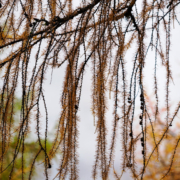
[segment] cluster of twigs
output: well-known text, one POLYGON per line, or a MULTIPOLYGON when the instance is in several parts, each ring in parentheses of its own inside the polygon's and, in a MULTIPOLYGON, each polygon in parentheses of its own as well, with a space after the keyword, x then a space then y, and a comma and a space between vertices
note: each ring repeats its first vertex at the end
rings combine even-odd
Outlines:
MULTIPOLYGON (((70 179, 78 179, 78 155, 77 151, 78 143, 78 111, 82 88, 84 73, 87 65, 91 60, 92 66, 92 107, 94 116, 97 117, 96 127, 97 139, 97 147, 92 176, 96 180, 98 168, 100 169, 102 180, 108 179, 109 174, 114 158, 114 153, 117 133, 119 133, 117 126, 120 122, 122 129, 122 136, 123 156, 122 167, 124 172, 127 167, 131 170, 133 178, 138 179, 142 179, 148 165, 149 158, 146 153, 146 123, 149 118, 153 130, 153 125, 148 114, 148 109, 146 105, 146 95, 144 87, 143 75, 146 64, 147 53, 151 47, 155 49, 155 61, 154 86, 156 98, 156 107, 155 120, 158 113, 158 90, 156 70, 156 65, 158 60, 162 60, 162 66, 165 66, 167 74, 166 79, 166 96, 167 116, 166 129, 160 141, 156 143, 156 139, 154 136, 155 150, 165 136, 175 117, 179 110, 179 105, 174 114, 173 118, 169 118, 169 85, 171 76, 169 55, 171 42, 171 27, 172 21, 178 21, 176 13, 176 9, 179 7, 180 1, 176 0, 167 1, 157 0, 148 1, 146 0, 114 0, 106 0, 82 1, 79 7, 73 9, 73 2, 70 0, 63 1, 51 0, 46 1, 36 0, 24 0, 9 1, 5 0, 0 3, 0 19, 4 20, 4 24, 1 24, 0 33, 0 50, 10 50, 9 55, 0 59, 0 70, 3 74, 0 85, 0 173, 3 173, 7 168, 11 167, 9 174, 9 179, 11 179, 13 172, 16 159, 20 151, 22 156, 22 179, 24 179, 24 161, 23 156, 25 152, 24 143, 29 132, 29 123, 35 111, 37 127, 36 125, 39 149, 32 165, 29 177, 31 179, 35 162, 40 152, 44 152, 45 162, 45 171, 46 179, 48 179, 48 173, 47 169, 51 167, 51 160, 57 151, 61 150, 62 155, 57 177, 65 180, 68 174, 70 179), (67 64, 64 80, 63 89, 61 96, 61 113, 59 119, 59 124, 51 151, 47 153, 46 145, 48 121, 48 110, 46 104, 43 87, 45 80, 46 73, 49 68, 61 68, 62 64, 67 64), (4 167, 4 158, 7 152, 12 136, 14 125, 11 121, 14 111, 14 102, 15 94, 18 83, 20 83, 22 88, 22 103, 20 119, 20 123, 18 131, 18 140, 14 150, 13 158, 8 167, 4 167), (113 132, 110 147, 107 147, 107 133, 106 120, 105 116, 107 111, 106 94, 108 84, 110 90, 114 92, 113 132), (139 117, 141 129, 141 134, 135 137, 133 126, 135 121, 136 83, 140 86, 141 113, 139 117), (133 66, 130 82, 127 78, 125 55, 130 49, 135 41, 136 45, 134 50, 135 56, 132 62, 133 66), (135 154, 135 146, 138 139, 141 139, 143 162, 143 168, 140 174, 136 169, 135 154), (40 101, 44 101, 44 107, 46 114, 45 144, 42 144, 40 133, 40 101), (166 49, 164 53, 162 49, 162 39, 160 31, 162 26, 166 35, 165 43, 166 49), (151 31, 151 38, 149 44, 145 43, 147 32, 151 31), (32 63, 34 64, 31 73, 27 71, 32 63), (141 8, 137 7, 139 2, 141 3, 141 8), (120 97, 122 103, 120 108, 120 97), (127 41, 127 36, 130 37, 127 41), (17 81, 21 78, 20 82, 17 81)), ((121 178, 115 173, 116 179, 121 178)))

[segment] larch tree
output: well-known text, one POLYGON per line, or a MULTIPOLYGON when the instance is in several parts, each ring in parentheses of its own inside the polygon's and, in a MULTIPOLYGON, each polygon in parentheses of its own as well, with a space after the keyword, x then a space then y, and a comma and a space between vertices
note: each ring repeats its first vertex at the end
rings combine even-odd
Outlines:
MULTIPOLYGON (((176 109, 171 114, 170 107, 170 84, 173 78, 170 66, 171 32, 174 22, 177 27, 179 22, 178 17, 179 0, 93 0, 89 1, 55 0, 0 0, 0 17, 1 21, 0 34, 0 69, 1 73, 0 88, 0 174, 9 170, 9 180, 13 177, 15 163, 19 153, 21 157, 21 171, 22 179, 25 179, 25 173, 29 173, 27 178, 32 179, 35 163, 40 152, 44 154, 44 171, 46 179, 48 179, 48 168, 52 168, 51 161, 57 151, 62 152, 57 177, 58 179, 79 179, 78 172, 78 140, 80 117, 78 117, 79 105, 81 99, 83 79, 87 66, 91 64, 92 84, 92 113, 96 120, 95 124, 97 140, 96 153, 91 178, 96 179, 99 171, 103 180, 108 179, 110 172, 113 168, 115 146, 117 142, 117 134, 121 133, 123 155, 120 161, 123 174, 127 168, 131 171, 133 179, 143 179, 152 156, 156 152, 158 161, 158 150, 163 141, 168 135, 169 130, 178 114, 180 106, 179 101, 176 109), (44 85, 46 81, 47 70, 60 69, 64 66, 65 70, 63 89, 60 96, 61 111, 57 124, 56 134, 51 150, 47 150, 48 114, 44 85), (154 125, 159 115, 159 90, 157 74, 158 73, 157 64, 166 70, 165 81, 166 92, 164 99, 166 110, 165 126, 161 130, 161 137, 156 137, 154 125), (24 155, 26 151, 25 141, 30 131, 30 123, 33 117, 36 122, 36 134, 39 146, 29 172, 25 172, 24 161, 24 155), (152 88, 156 101, 154 114, 150 116, 144 77, 148 54, 150 50, 155 54, 151 59, 154 66, 154 84, 152 88), (11 161, 8 165, 3 164, 10 147, 15 128, 12 119, 14 112, 14 100, 18 85, 21 86, 21 95, 22 101, 21 105, 20 122, 17 131, 18 135, 11 161), (111 142, 107 145, 107 131, 106 114, 108 110, 108 101, 107 94, 110 90, 113 94, 113 100, 114 106, 111 131, 111 142), (46 115, 45 122, 45 140, 43 141, 40 134, 41 102, 43 102, 46 115), (140 171, 137 166, 136 159, 137 141, 141 141, 141 148, 142 166, 140 171), (147 128, 150 124, 153 135, 153 147, 151 153, 147 153, 148 148, 147 141, 148 133, 147 128), (132 59, 128 59, 131 65, 131 72, 127 69, 126 53, 133 54, 132 59), (139 100, 136 95, 140 96, 140 112, 137 119, 136 113, 139 100), (136 133, 134 127, 137 121, 140 128, 140 133, 136 133)), ((180 139, 176 137, 171 160, 170 167, 173 162, 180 139)), ((114 178, 121 179, 120 175, 114 170, 114 178)))

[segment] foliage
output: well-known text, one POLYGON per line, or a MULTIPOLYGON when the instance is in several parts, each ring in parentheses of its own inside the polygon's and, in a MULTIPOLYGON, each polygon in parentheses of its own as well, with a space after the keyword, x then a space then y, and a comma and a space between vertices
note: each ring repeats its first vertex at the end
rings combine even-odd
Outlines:
MULTIPOLYGON (((27 179, 30 177, 33 178, 38 178, 38 172, 35 168, 39 165, 37 163, 35 166, 35 158, 37 155, 36 161, 40 164, 44 159, 44 153, 41 152, 43 151, 40 151, 38 143, 36 142, 30 141, 32 142, 26 142, 24 143, 25 149, 25 151, 23 155, 24 161, 24 178, 27 179)), ((20 152, 14 161, 12 165, 14 150, 18 141, 18 139, 17 134, 11 141, 9 145, 8 150, 5 156, 4 157, 4 166, 8 168, 0 175, 1 180, 2 179, 8 179, 12 168, 13 166, 13 170, 12 179, 14 179, 18 180, 22 179, 22 174, 21 170, 22 164, 22 153, 20 152)), ((48 140, 46 145, 47 147, 47 152, 49 152, 50 148, 52 145, 53 144, 49 141, 48 140)))
MULTIPOLYGON (((153 152, 149 151, 147 154, 148 157, 151 156, 151 158, 143 177, 144 180, 148 180, 150 179, 157 180, 164 179, 169 180, 174 179, 172 180, 177 180, 179 179, 180 171, 180 161, 179 163, 180 155, 180 150, 178 146, 179 144, 180 136, 175 133, 174 134, 172 130, 170 130, 167 137, 165 138, 163 142, 159 148, 158 155, 156 151, 156 153, 150 154, 153 152)), ((147 144, 148 150, 154 148, 153 134, 151 131, 151 135, 147 136, 147 144)), ((155 129, 156 127, 156 132, 154 135, 157 137, 161 137, 161 133, 160 132, 162 125, 166 125, 161 122, 157 125, 156 123, 155 129)), ((150 125, 148 128, 147 126, 147 131, 151 129, 150 125)), ((142 161, 139 161, 140 164, 142 164, 142 161)), ((180 128, 179 124, 177 127, 180 128)))
MULTIPOLYGON (((164 179, 169 180, 174 179, 172 180, 177 180, 179 179, 180 171, 180 149, 178 145, 179 145, 180 137, 179 132, 178 132, 180 127, 179 118, 177 119, 175 124, 173 128, 169 129, 167 134, 166 134, 165 138, 162 139, 162 127, 164 127, 167 125, 162 121, 162 114, 166 112, 166 108, 162 108, 159 113, 161 116, 158 116, 157 121, 154 125, 153 128, 154 128, 152 132, 151 124, 147 126, 147 139, 146 144, 145 144, 148 150, 147 155, 147 157, 151 157, 145 173, 143 179, 146 180, 152 179, 155 180, 164 179), (159 141, 163 140, 162 144, 159 143, 158 149, 153 152, 155 153, 152 153, 156 146, 155 142, 154 141, 154 135, 156 138, 156 142, 159 141)), ((153 110, 153 104, 154 103, 150 102, 150 108, 152 112, 153 110)), ((140 166, 142 163, 142 159, 138 159, 137 162, 138 162, 140 166)))
MULTIPOLYGON (((123 154, 122 167, 122 173, 127 169, 131 170, 133 179, 143 178, 148 165, 147 149, 145 145, 147 138, 147 129, 149 122, 154 130, 152 121, 156 121, 159 114, 159 90, 157 72, 157 64, 165 69, 166 91, 164 99, 166 106, 166 116, 161 138, 165 138, 170 127, 179 111, 180 103, 178 103, 176 110, 171 114, 169 103, 170 97, 170 85, 173 78, 170 66, 171 30, 174 22, 179 23, 177 11, 180 1, 176 0, 142 0, 117 0, 93 0, 88 2, 84 0, 75 6, 76 1, 67 0, 63 1, 51 0, 46 1, 36 0, 21 0, 11 1, 3 0, 0 5, 0 19, 5 18, 5 23, 1 28, 0 50, 7 48, 10 53, 0 59, 0 68, 3 73, 1 78, 0 121, 0 148, 0 172, 4 171, 6 167, 3 162, 10 149, 14 127, 12 116, 14 112, 14 103, 15 93, 20 83, 22 100, 19 126, 17 130, 17 141, 14 150, 9 179, 12 179, 15 172, 15 161, 21 153, 21 177, 25 179, 25 166, 26 140, 30 131, 30 122, 33 117, 36 122, 36 132, 39 150, 44 154, 45 170, 46 179, 48 179, 48 168, 52 159, 57 151, 62 152, 61 160, 57 177, 61 179, 78 179, 78 129, 79 120, 78 113, 82 90, 83 78, 88 65, 92 63, 92 112, 96 120, 97 147, 92 176, 95 180, 99 169, 103 180, 108 179, 113 162, 117 133, 121 133, 123 154), (47 147, 48 121, 48 112, 44 87, 45 80, 48 70, 62 67, 66 68, 61 96, 61 111, 54 141, 49 152, 47 147), (149 110, 144 77, 150 48, 154 54, 154 85, 153 89, 156 100, 155 111, 153 118, 149 116, 149 110), (113 127, 110 148, 107 144, 107 137, 106 114, 108 110, 107 101, 107 94, 108 90, 114 94, 113 127), (140 137, 142 141, 142 152, 143 160, 140 175, 136 166, 136 141, 140 137), (45 122, 46 126, 44 142, 40 134, 40 103, 43 103, 46 114, 45 122), (135 117, 138 112, 136 105, 139 101, 136 97, 138 86, 140 90, 140 111, 139 115, 141 132, 137 137, 134 128, 137 121, 135 117), (133 54, 129 62, 132 68, 130 73, 126 64, 126 54, 133 54), (6 25, 8 25, 7 34, 2 36, 6 25), (122 125, 120 131, 118 128, 118 124, 122 125), (9 31, 12 38, 8 38, 9 31)), ((156 150, 162 141, 156 141, 156 133, 152 130, 156 150)), ((114 170, 116 178, 120 178, 114 170)), ((38 157, 38 152, 34 158, 38 157)))
MULTIPOLYGON (((12 179, 16 179, 17 180, 22 178, 21 171, 22 154, 20 151, 18 154, 12 165, 12 161, 14 157, 14 151, 16 147, 16 145, 18 141, 18 130, 17 132, 18 127, 17 127, 19 122, 16 115, 21 109, 21 100, 16 98, 15 100, 14 107, 14 115, 12 118, 11 123, 13 123, 16 127, 14 128, 14 132, 12 132, 12 136, 9 145, 8 143, 8 148, 6 153, 5 154, 3 161, 4 166, 7 167, 7 170, 6 170, 0 174, 0 179, 8 179, 9 177, 10 172, 13 166, 13 170, 12 179)), ((29 135, 29 137, 27 140, 27 142, 24 142, 25 151, 24 156, 24 178, 27 180, 31 172, 31 176, 35 178, 38 174, 36 170, 37 169, 34 169, 33 176, 32 175, 33 166, 35 166, 35 157, 37 156, 36 161, 40 163, 40 162, 44 160, 44 154, 39 150, 39 146, 37 142, 33 141, 32 140, 29 135), (38 153, 38 157, 37 154, 37 152, 38 153)), ((51 145, 52 147, 52 141, 51 143, 48 139, 46 144, 47 148, 47 152, 49 152, 51 145)), ((43 143, 44 145, 44 140, 43 143)))

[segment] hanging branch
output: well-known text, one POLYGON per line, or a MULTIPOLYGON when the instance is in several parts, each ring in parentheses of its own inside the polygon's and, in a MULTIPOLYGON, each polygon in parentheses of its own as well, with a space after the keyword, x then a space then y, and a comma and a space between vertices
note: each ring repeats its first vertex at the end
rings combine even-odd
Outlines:
MULTIPOLYGON (((7 178, 12 179, 16 176, 18 158, 21 157, 21 162, 18 168, 22 179, 32 179, 39 156, 43 154, 44 172, 45 178, 49 179, 49 168, 53 168, 52 160, 58 152, 61 152, 58 172, 55 178, 64 179, 79 179, 79 166, 78 142, 80 117, 78 116, 83 89, 85 71, 91 61, 92 67, 92 108, 96 137, 96 151, 92 175, 93 179, 97 179, 99 175, 104 180, 109 178, 114 163, 117 140, 117 134, 121 135, 122 160, 118 160, 122 167, 122 174, 118 176, 118 171, 113 168, 116 179, 120 179, 125 171, 129 169, 134 179, 144 179, 148 173, 148 165, 156 149, 158 159, 160 155, 159 147, 167 136, 179 110, 179 104, 172 117, 172 110, 169 102, 171 98, 170 87, 173 76, 171 68, 171 26, 174 21, 179 22, 179 17, 176 11, 179 7, 180 1, 176 0, 165 1, 143 0, 140 9, 137 0, 129 0, 119 1, 103 0, 83 1, 74 9, 75 1, 67 0, 63 1, 51 0, 46 1, 36 0, 25 0, 10 1, 4 0, 0 5, 0 17, 1 21, 0 28, 0 104, 0 180, 8 173, 7 178), (49 152, 48 145, 48 127, 50 123, 48 106, 46 98, 45 87, 47 72, 51 71, 51 79, 53 79, 53 72, 54 68, 65 68, 64 80, 60 97, 60 112, 53 142, 49 152), (166 121, 160 140, 157 136, 155 120, 159 124, 160 112, 160 90, 158 72, 158 66, 166 68, 166 96, 164 100, 166 107, 166 121), (151 112, 145 81, 146 71, 150 47, 155 54, 154 69, 154 95, 156 99, 155 112, 151 112), (30 123, 32 119, 36 122, 37 149, 27 172, 26 156, 27 150, 26 141, 30 133, 30 123), (112 128, 107 127, 107 120, 108 104, 107 93, 109 89, 109 94, 113 93, 114 101, 112 128), (14 121, 16 92, 21 88, 21 106, 18 127, 14 121), (149 125, 151 128, 154 147, 149 155, 148 149, 149 125), (12 151, 10 161, 6 161, 15 131, 17 139, 12 151), (136 167, 139 148, 141 160, 141 171, 136 167), (41 134, 41 120, 45 125, 45 133, 41 134), (110 143, 106 142, 108 130, 111 135, 110 143), (42 117, 41 103, 45 111, 45 118, 42 117), (127 54, 132 54, 132 60, 127 58, 127 54), (131 72, 128 66, 132 64, 131 72), (137 149, 138 143, 142 145, 137 149), (166 52, 162 52, 165 46, 166 52), (140 101, 140 109, 138 105, 140 101)), ((179 142, 179 138, 175 145, 169 169, 164 177, 170 172, 179 142)))

